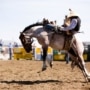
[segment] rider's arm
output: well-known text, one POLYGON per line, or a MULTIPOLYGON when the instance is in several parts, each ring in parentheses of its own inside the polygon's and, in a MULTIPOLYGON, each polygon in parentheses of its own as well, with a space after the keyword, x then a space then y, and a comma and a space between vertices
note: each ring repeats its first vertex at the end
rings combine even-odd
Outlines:
POLYGON ((71 24, 69 26, 65 27, 61 27, 60 30, 63 31, 73 30, 76 26, 77 24, 77 19, 72 19, 71 24))

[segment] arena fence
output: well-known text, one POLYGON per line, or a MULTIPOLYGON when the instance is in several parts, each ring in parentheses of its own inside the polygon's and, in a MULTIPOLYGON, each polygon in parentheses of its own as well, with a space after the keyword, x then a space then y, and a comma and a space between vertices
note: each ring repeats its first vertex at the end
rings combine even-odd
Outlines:
MULTIPOLYGON (((42 54, 42 48, 40 47, 36 47, 31 51, 33 52, 27 53, 26 52, 23 47, 15 47, 17 48, 13 48, 13 58, 16 60, 22 59, 26 59, 33 60, 31 59, 38 60, 42 60, 42 56, 43 52, 42 54)), ((63 50, 64 51, 60 50, 62 51, 53 50, 50 46, 48 49, 47 59, 51 60, 52 59, 56 61, 56 60, 60 61, 58 60, 66 60, 67 56, 66 57, 67 53, 63 50)), ((83 56, 85 61, 90 61, 90 48, 86 50, 85 49, 83 56)))
POLYGON ((13 59, 17 60, 21 60, 20 59, 22 60, 25 59, 32 60, 32 53, 31 52, 29 53, 26 52, 23 47, 15 47, 17 48, 13 48, 13 59))

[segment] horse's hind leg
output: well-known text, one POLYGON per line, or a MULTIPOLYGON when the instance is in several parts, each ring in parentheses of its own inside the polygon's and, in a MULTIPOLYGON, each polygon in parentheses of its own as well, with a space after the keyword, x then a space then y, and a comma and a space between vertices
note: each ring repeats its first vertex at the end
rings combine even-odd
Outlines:
POLYGON ((90 75, 87 70, 85 66, 85 61, 84 63, 83 55, 79 55, 78 57, 79 63, 78 62, 79 67, 83 73, 84 77, 85 77, 86 81, 90 81, 90 75))
POLYGON ((87 70, 86 71, 85 63, 83 57, 83 55, 79 55, 76 57, 71 54, 70 54, 72 61, 71 65, 72 69, 77 65, 79 67, 83 74, 86 80, 87 81, 88 81, 88 77, 90 77, 90 76, 87 70))
POLYGON ((83 57, 83 51, 85 50, 80 47, 81 45, 79 43, 79 46, 75 46, 74 42, 73 44, 74 49, 73 47, 73 49, 76 54, 78 58, 76 61, 77 61, 77 64, 79 68, 80 68, 83 73, 84 76, 87 81, 90 80, 90 75, 87 70, 85 66, 84 58, 83 57), (77 48, 76 49, 76 47, 77 47, 77 48))
POLYGON ((68 52, 72 61, 71 64, 72 69, 74 69, 74 67, 78 64, 77 57, 77 56, 74 50, 72 49, 74 48, 70 48, 70 50, 68 52))
POLYGON ((75 66, 76 66, 78 62, 77 61, 77 57, 74 56, 70 53, 69 52, 70 57, 72 62, 71 61, 71 66, 72 70, 73 70, 75 66))

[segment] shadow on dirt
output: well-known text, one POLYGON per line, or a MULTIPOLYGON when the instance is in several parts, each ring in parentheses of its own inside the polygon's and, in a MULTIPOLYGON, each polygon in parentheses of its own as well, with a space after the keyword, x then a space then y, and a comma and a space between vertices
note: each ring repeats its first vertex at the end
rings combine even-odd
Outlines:
POLYGON ((14 84, 12 83, 17 84, 30 85, 36 84, 47 83, 59 83, 57 82, 62 83, 62 81, 56 80, 42 80, 30 81, 17 81, 13 80, 11 81, 0 81, 0 83, 12 84, 14 84))

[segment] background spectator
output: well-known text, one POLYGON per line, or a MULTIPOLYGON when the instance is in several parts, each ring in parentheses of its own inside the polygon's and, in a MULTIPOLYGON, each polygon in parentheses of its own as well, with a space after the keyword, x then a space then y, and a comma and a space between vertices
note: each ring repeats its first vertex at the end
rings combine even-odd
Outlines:
POLYGON ((13 46, 10 42, 8 46, 9 48, 9 58, 11 61, 12 57, 13 51, 13 46))
POLYGON ((15 41, 13 47, 18 47, 17 41, 16 43, 15 41))

